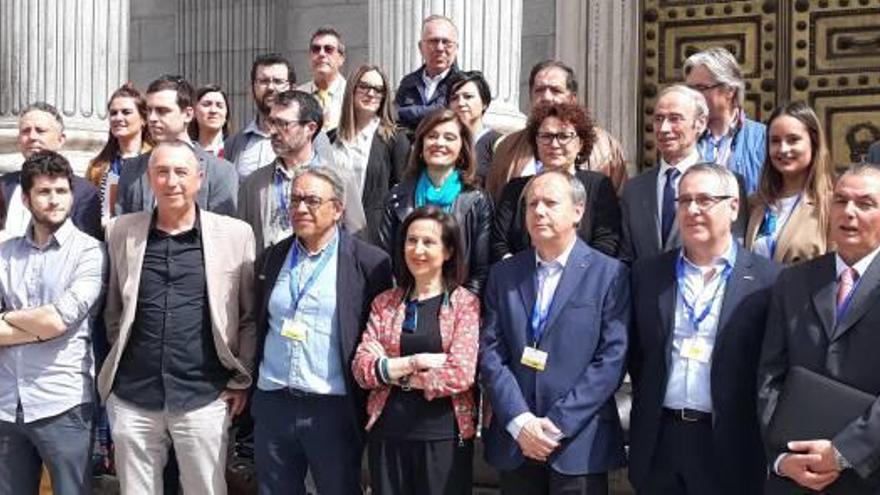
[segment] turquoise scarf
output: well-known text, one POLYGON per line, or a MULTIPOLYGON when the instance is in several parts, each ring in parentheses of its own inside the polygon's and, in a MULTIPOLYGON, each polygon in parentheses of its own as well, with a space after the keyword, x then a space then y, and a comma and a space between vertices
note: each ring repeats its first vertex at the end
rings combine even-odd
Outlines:
POLYGON ((417 208, 428 205, 432 205, 443 208, 446 212, 450 212, 453 204, 462 189, 459 171, 454 169, 439 188, 435 187, 428 176, 427 171, 423 170, 418 180, 415 191, 415 204, 417 208))

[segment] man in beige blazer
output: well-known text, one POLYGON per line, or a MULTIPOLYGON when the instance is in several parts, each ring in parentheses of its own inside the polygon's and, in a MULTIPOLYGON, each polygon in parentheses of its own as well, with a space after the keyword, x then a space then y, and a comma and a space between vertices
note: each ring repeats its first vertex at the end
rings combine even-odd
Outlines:
POLYGON ((99 393, 105 402, 116 446, 116 460, 122 494, 147 494, 159 493, 170 444, 174 446, 180 468, 180 483, 185 493, 226 494, 225 471, 227 432, 231 418, 243 411, 251 383, 256 340, 252 309, 254 238, 251 228, 244 222, 199 209, 195 201, 204 175, 192 150, 183 142, 162 142, 152 151, 147 174, 157 204, 154 210, 119 216, 107 228, 107 246, 111 263, 105 318, 111 349, 98 378, 99 393))

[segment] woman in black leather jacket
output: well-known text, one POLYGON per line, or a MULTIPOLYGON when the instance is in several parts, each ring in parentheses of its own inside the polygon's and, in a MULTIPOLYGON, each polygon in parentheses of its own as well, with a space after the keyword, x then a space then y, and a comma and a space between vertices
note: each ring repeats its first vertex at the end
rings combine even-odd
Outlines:
POLYGON ((432 204, 452 213, 461 229, 468 269, 464 286, 479 296, 488 275, 489 265, 489 233, 492 217, 492 205, 486 194, 475 185, 475 155, 470 131, 450 109, 439 109, 425 117, 416 129, 414 143, 407 168, 401 182, 392 189, 385 211, 379 233, 379 244, 392 258, 396 267, 403 261, 395 258, 401 241, 399 229, 407 215, 418 207, 432 204))

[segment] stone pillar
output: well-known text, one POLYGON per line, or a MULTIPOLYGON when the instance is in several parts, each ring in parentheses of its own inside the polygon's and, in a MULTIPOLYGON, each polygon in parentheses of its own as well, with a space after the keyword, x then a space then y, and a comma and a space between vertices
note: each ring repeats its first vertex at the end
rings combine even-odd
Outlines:
POLYGON ((62 151, 78 173, 82 173, 88 162, 107 141, 106 105, 109 95, 125 81, 128 73, 129 21, 129 0, 3 0, 0 4, 0 171, 18 170, 23 160, 16 148, 17 119, 21 110, 34 101, 45 101, 57 107, 63 116, 67 141, 62 151))
POLYGON ((501 131, 506 131, 522 127, 525 117, 519 110, 519 85, 521 54, 522 0, 369 0, 369 60, 384 68, 393 84, 397 84, 404 75, 417 69, 423 63, 417 44, 419 40, 422 20, 433 13, 450 17, 459 29, 458 65, 463 70, 481 70, 492 89, 493 101, 485 117, 486 124, 501 131))

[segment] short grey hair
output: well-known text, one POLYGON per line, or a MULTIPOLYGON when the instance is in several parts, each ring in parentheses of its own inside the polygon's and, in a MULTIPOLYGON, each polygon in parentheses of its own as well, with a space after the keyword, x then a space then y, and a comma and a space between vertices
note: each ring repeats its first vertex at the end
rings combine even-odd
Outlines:
POLYGON ((154 158, 161 149, 168 148, 185 150, 190 165, 194 165, 196 170, 203 170, 203 163, 199 160, 191 143, 181 140, 172 140, 170 141, 159 141, 151 151, 148 161, 148 167, 152 166, 154 162, 154 158))
POLYGON ((740 109, 743 107, 745 95, 745 82, 742 75, 742 71, 735 57, 726 49, 719 47, 713 47, 696 53, 686 59, 683 66, 683 71, 686 78, 696 66, 703 66, 717 82, 735 90, 735 99, 740 109))
POLYGON ((708 118, 709 112, 706 100, 702 93, 691 88, 683 84, 674 84, 663 88, 658 95, 657 100, 658 101, 668 94, 673 93, 677 93, 692 100, 693 103, 696 110, 696 116, 697 118, 701 117, 708 118))
POLYGON ((875 174, 880 175, 880 164, 873 163, 867 162, 862 163, 855 163, 846 168, 843 173, 839 176, 838 181, 845 175, 863 175, 871 173, 875 174))
POLYGON ((570 188, 571 198, 573 204, 577 204, 586 205, 587 194, 584 186, 580 179, 575 175, 562 170, 550 169, 544 169, 531 178, 526 185, 522 193, 522 198, 526 198, 533 184, 538 178, 551 175, 555 175, 566 180, 570 188))
POLYGON ((724 194, 735 198, 739 198, 739 184, 735 175, 725 166, 712 162, 700 162, 690 167, 684 172, 679 180, 679 185, 687 176, 703 173, 713 175, 722 185, 724 194))
POLYGON ((444 22, 451 26, 455 34, 456 42, 459 38, 459 32, 457 27, 453 21, 448 17, 442 15, 436 14, 432 14, 425 18, 422 23, 420 34, 420 40, 424 40, 424 35, 427 25, 431 23, 438 22, 444 22))
POLYGON ((334 200, 338 201, 343 208, 345 207, 345 182, 342 176, 337 170, 325 165, 320 165, 316 166, 304 166, 296 169, 291 180, 291 188, 295 181, 301 177, 309 175, 323 180, 330 184, 332 188, 334 196, 334 200))
POLYGON ((55 106, 43 101, 37 101, 26 106, 19 115, 23 117, 31 112, 38 111, 44 112, 52 116, 59 125, 62 132, 64 131, 64 124, 62 116, 55 106))

